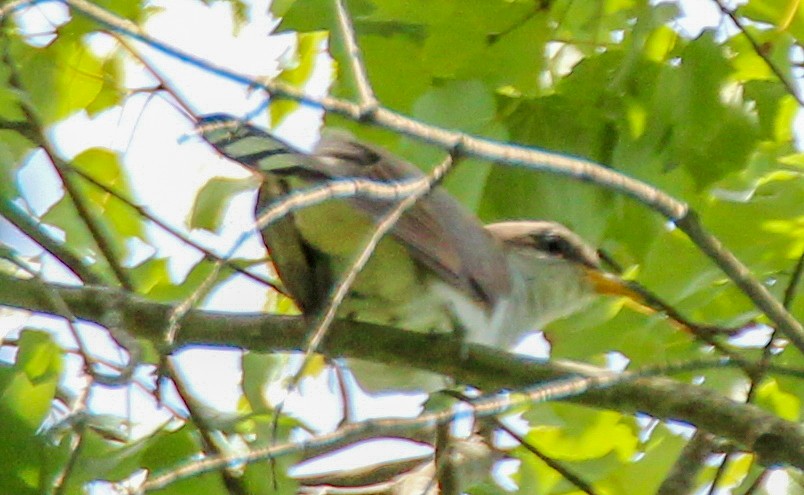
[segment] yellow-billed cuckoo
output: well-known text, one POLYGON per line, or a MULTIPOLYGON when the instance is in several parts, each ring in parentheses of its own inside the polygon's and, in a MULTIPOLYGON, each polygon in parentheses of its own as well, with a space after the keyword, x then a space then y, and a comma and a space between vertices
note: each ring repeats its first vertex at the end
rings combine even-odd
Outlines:
MULTIPOLYGON (((508 348, 524 335, 581 308, 599 292, 618 292, 600 270, 598 256, 581 238, 559 223, 543 221, 511 221, 484 226, 443 189, 436 187, 407 210, 380 244, 356 280, 338 312, 341 317, 418 331, 450 330, 457 322, 470 342, 508 348)), ((423 177, 421 170, 384 150, 343 135, 324 135, 312 153, 304 153, 261 130, 230 116, 217 114, 203 117, 197 125, 203 137, 225 156, 259 173, 262 179, 256 209, 257 214, 290 192, 340 179, 358 177, 384 181, 396 181, 423 177)), ((374 221, 394 206, 394 201, 365 197, 329 201, 293 212, 260 232, 276 270, 290 295, 305 315, 319 312, 342 271, 349 267, 374 225, 374 221)))

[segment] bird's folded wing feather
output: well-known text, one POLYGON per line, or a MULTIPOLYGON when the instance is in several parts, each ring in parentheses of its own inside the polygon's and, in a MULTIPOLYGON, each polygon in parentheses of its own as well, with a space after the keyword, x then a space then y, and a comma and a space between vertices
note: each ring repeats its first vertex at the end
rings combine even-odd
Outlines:
MULTIPOLYGON (((504 253, 498 243, 468 211, 441 188, 437 187, 418 201, 397 222, 390 233, 407 248, 413 258, 434 272, 444 281, 469 295, 491 304, 508 293, 510 284, 504 253)), ((198 126, 204 138, 225 156, 244 165, 250 169, 269 174, 301 176, 312 185, 352 177, 360 177, 387 182, 424 177, 422 172, 413 165, 379 148, 362 143, 343 133, 335 133, 324 136, 312 154, 307 154, 255 127, 227 115, 212 115, 201 118, 198 126)), ((357 197, 349 201, 359 209, 376 219, 384 214, 393 205, 391 201, 357 197)), ((292 281, 284 281, 293 292, 292 281)))

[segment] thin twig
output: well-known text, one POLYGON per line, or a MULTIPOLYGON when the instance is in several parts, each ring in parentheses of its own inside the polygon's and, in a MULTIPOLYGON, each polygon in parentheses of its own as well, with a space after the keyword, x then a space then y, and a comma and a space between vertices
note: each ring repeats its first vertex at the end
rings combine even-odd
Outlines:
POLYGON ((550 457, 542 452, 534 445, 500 420, 497 418, 493 418, 495 425, 518 442, 525 449, 537 457, 549 467, 558 473, 565 479, 579 490, 589 495, 593 495, 597 494, 592 485, 587 482, 579 475, 573 472, 561 463, 550 457))
POLYGON ((767 52, 748 31, 741 20, 736 15, 733 10, 729 8, 720 0, 713 0, 723 14, 727 16, 747 40, 752 47, 757 56, 759 56, 779 80, 789 94, 794 97, 800 106, 804 106, 804 101, 799 95, 794 85, 790 82, 782 71, 773 61, 770 57, 767 52))
POLYGON ((787 287, 786 287, 783 299, 783 306, 789 310, 796 296, 798 287, 804 273, 804 249, 799 257, 795 267, 792 272, 790 280, 787 287))
POLYGON ((356 37, 356 33, 350 16, 347 11, 343 0, 334 0, 340 29, 342 33, 342 37, 347 51, 347 57, 349 61, 358 91, 359 99, 359 104, 363 118, 367 118, 376 110, 379 105, 368 78, 366 69, 356 37))
POLYGON ((687 234, 704 253, 708 255, 755 304, 769 317, 800 351, 804 352, 804 329, 769 291, 765 286, 758 282, 749 269, 744 265, 729 251, 722 244, 714 235, 704 229, 699 220, 697 214, 690 210, 688 214, 674 223, 687 234))
POLYGON ((142 67, 158 81, 159 85, 155 90, 162 90, 171 96, 188 117, 195 115, 194 111, 186 100, 180 96, 176 89, 172 85, 167 78, 163 77, 159 71, 157 71, 150 66, 145 58, 118 33, 114 31, 106 32, 115 39, 142 67))
POLYGON ((80 421, 72 427, 72 436, 68 439, 69 444, 69 454, 67 459, 64 463, 58 475, 53 482, 53 489, 51 493, 55 495, 63 495, 69 484, 68 481, 77 464, 79 458, 84 444, 84 435, 86 428, 85 421, 80 421))
MULTIPOLYGON (((534 445, 510 427, 497 417, 491 417, 490 419, 494 426, 498 428, 516 440, 524 448, 540 459, 548 466, 559 474, 581 491, 590 495, 594 495, 597 493, 592 486, 578 475, 561 463, 543 453, 534 445)), ((452 391, 445 391, 446 394, 452 396, 473 407, 477 399, 471 398, 460 392, 452 391)))
POLYGON ((89 183, 114 197, 143 217, 152 222, 166 232, 177 239, 200 252, 213 261, 221 262, 227 267, 257 282, 267 286, 280 293, 284 293, 277 283, 262 276, 249 271, 230 260, 224 259, 204 246, 196 242, 178 230, 148 211, 148 210, 123 194, 98 181, 91 176, 78 169, 71 168, 71 171, 80 176, 89 183))
MULTIPOLYGON (((167 363, 167 370, 179 396, 184 403, 189 415, 199 432, 204 445, 203 450, 205 455, 221 455, 222 453, 211 433, 211 429, 205 416, 201 412, 202 406, 196 399, 185 382, 177 365, 174 358, 168 356, 167 363)), ((235 475, 224 467, 220 472, 223 484, 231 495, 247 495, 248 491, 243 478, 235 475)))
POLYGON ((65 191, 72 201, 76 211, 88 230, 103 256, 109 265, 122 287, 131 292, 135 291, 134 285, 126 270, 122 266, 112 240, 112 236, 101 222, 97 221, 87 202, 67 172, 67 163, 60 158, 49 144, 43 140, 40 145, 52 163, 57 174, 60 178, 64 187, 65 191))
POLYGON ((73 436, 67 440, 71 442, 69 458, 62 468, 59 474, 55 478, 53 483, 55 488, 53 492, 56 495, 63 494, 68 481, 76 465, 83 443, 86 424, 84 412, 86 408, 90 388, 86 386, 78 389, 74 400, 70 400, 64 399, 64 404, 70 410, 65 420, 70 421, 70 430, 73 436), (79 421, 71 421, 75 418, 79 418, 79 421))

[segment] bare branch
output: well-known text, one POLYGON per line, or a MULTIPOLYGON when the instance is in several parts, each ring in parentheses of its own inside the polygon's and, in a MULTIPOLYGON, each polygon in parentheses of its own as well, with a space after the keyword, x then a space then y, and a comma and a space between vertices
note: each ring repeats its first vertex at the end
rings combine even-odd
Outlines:
POLYGON ((370 116, 377 108, 379 105, 368 78, 366 69, 356 37, 356 33, 350 17, 344 4, 344 0, 333 0, 335 4, 340 28, 358 91, 361 113, 366 117, 370 116))
MULTIPOLYGON (((347 356, 395 365, 404 365, 452 376, 457 380, 488 390, 504 388, 517 389, 563 377, 591 374, 593 379, 600 380, 600 368, 567 362, 543 362, 478 345, 458 343, 450 335, 427 335, 364 323, 337 320, 320 351, 331 356, 347 356), (468 350, 462 357, 461 348, 468 350)), ((692 424, 715 435, 722 436, 751 451, 760 450, 763 464, 790 464, 804 469, 804 433, 797 424, 786 421, 755 406, 739 403, 706 389, 659 377, 647 377, 591 390, 570 400, 577 403, 629 413, 642 412, 661 419, 673 419, 692 424)), ((261 314, 239 314, 193 310, 186 315, 184 329, 177 337, 177 345, 232 346, 263 352, 303 349, 308 335, 308 322, 302 317, 261 314)), ((62 296, 78 319, 101 322, 105 310, 102 300, 111 292, 119 294, 121 311, 128 331, 140 338, 160 340, 172 306, 150 302, 124 292, 106 288, 79 288, 48 284, 62 296)), ((58 314, 37 283, 0 273, 0 305, 15 307, 52 314, 58 314)), ((770 372, 790 372, 782 368, 771 366, 770 372)), ((724 361, 709 361, 709 365, 724 366, 724 361)), ((695 368, 696 363, 689 363, 687 370, 695 368)), ((798 369, 792 376, 803 376, 798 369)))
MULTIPOLYGON (((472 416, 484 417, 498 414, 529 402, 540 402, 557 399, 577 398, 576 394, 589 391, 603 391, 608 387, 615 387, 646 380, 629 373, 621 374, 600 370, 592 372, 592 367, 584 365, 588 374, 579 377, 577 373, 582 367, 569 366, 577 371, 568 378, 531 387, 521 395, 483 398, 472 401, 472 411, 448 409, 438 412, 425 413, 415 418, 395 418, 374 420, 346 425, 332 433, 319 435, 306 441, 297 443, 289 442, 254 450, 242 455, 232 455, 215 458, 211 457, 199 461, 186 464, 162 474, 158 473, 139 488, 140 493, 162 488, 174 482, 218 469, 231 463, 245 462, 250 463, 270 459, 289 454, 303 452, 310 447, 322 447, 334 441, 341 441, 355 433, 364 434, 366 430, 373 430, 380 436, 385 432, 407 431, 444 425, 456 420, 468 418, 472 416), (572 395, 563 395, 562 390, 569 392, 572 395)), ((804 457, 793 462, 804 465, 804 457)), ((804 446, 797 446, 797 450, 804 451, 804 446)))

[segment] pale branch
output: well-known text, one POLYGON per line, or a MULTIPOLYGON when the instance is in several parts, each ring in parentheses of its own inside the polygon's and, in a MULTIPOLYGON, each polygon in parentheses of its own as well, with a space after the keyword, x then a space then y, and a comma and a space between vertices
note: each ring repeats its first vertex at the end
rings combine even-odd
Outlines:
POLYGON ((696 213, 691 210, 684 217, 675 221, 676 225, 686 233, 704 253, 708 255, 751 300, 774 322, 779 326, 779 330, 804 354, 804 328, 767 289, 764 285, 758 282, 749 269, 744 265, 713 235, 703 228, 696 213))
POLYGON ((709 232, 705 231, 688 205, 643 182, 590 161, 532 148, 510 145, 432 126, 379 106, 367 115, 361 105, 330 97, 316 98, 279 81, 261 81, 217 66, 148 36, 137 26, 85 0, 62 0, 74 10, 94 20, 107 28, 138 40, 155 49, 189 64, 252 88, 260 88, 274 97, 286 98, 359 121, 389 129, 447 149, 454 149, 457 142, 462 144, 461 152, 467 155, 501 163, 568 176, 580 181, 590 182, 634 198, 670 219, 698 245, 779 328, 800 351, 804 352, 804 327, 789 314, 764 286, 751 276, 749 270, 723 247, 709 232), (710 249, 716 244, 719 249, 710 249))
POLYGON ((366 69, 356 37, 356 32, 352 23, 351 17, 347 11, 343 0, 333 0, 335 4, 339 24, 347 54, 358 91, 359 100, 359 104, 362 108, 363 115, 368 116, 377 109, 379 103, 375 95, 368 78, 366 69))
MULTIPOLYGON (((553 381, 529 387, 525 397, 521 394, 516 394, 516 398, 501 396, 482 397, 472 400, 472 411, 462 411, 449 408, 438 411, 425 412, 418 416, 410 418, 384 418, 345 425, 330 433, 321 434, 300 442, 291 441, 259 448, 240 454, 207 457, 199 460, 193 457, 174 468, 155 473, 134 490, 140 493, 156 490, 175 482, 218 470, 233 464, 248 464, 275 459, 281 456, 303 454, 311 448, 321 448, 333 442, 342 441, 355 435, 364 434, 368 431, 376 431, 379 437, 389 432, 417 430, 423 428, 443 426, 457 420, 464 420, 474 416, 479 418, 503 413, 511 407, 522 406, 532 399, 540 402, 555 399, 552 389, 560 395, 561 386, 556 387, 554 383, 561 381, 577 383, 594 380, 576 376, 569 379, 553 381)), ((426 479, 432 479, 436 472, 431 470, 430 473, 420 472, 426 479)), ((611 372, 601 373, 610 377, 616 374, 611 372)), ((602 383, 607 382, 604 376, 602 383)), ((623 383, 622 379, 616 383, 623 383)))
MULTIPOLYGON (((758 453, 764 465, 788 464, 804 469, 804 432, 799 425, 782 419, 752 405, 741 404, 701 387, 685 384, 661 377, 646 377, 616 383, 606 388, 590 390, 582 395, 567 400, 576 403, 628 413, 642 412, 661 419, 672 419, 692 424, 703 430, 728 439, 740 447, 758 453)), ((477 345, 467 345, 468 354, 461 355, 464 345, 447 335, 421 334, 357 322, 337 320, 321 347, 321 352, 334 357, 348 356, 401 366, 410 366, 452 376, 462 383, 472 384, 486 390, 505 388, 518 389, 537 383, 600 371, 594 367, 563 362, 544 362, 477 345)), ((238 314, 192 310, 185 316, 183 331, 178 334, 176 344, 182 346, 236 347, 264 352, 303 351, 310 324, 301 317, 260 314, 238 314)), ((61 295, 78 319, 101 322, 106 310, 103 303, 113 292, 120 301, 120 310, 126 329, 137 337, 161 341, 172 306, 150 302, 116 289, 85 287, 81 288, 47 284, 61 295)), ((0 274, 0 305, 53 314, 57 312, 37 282, 0 274)))

